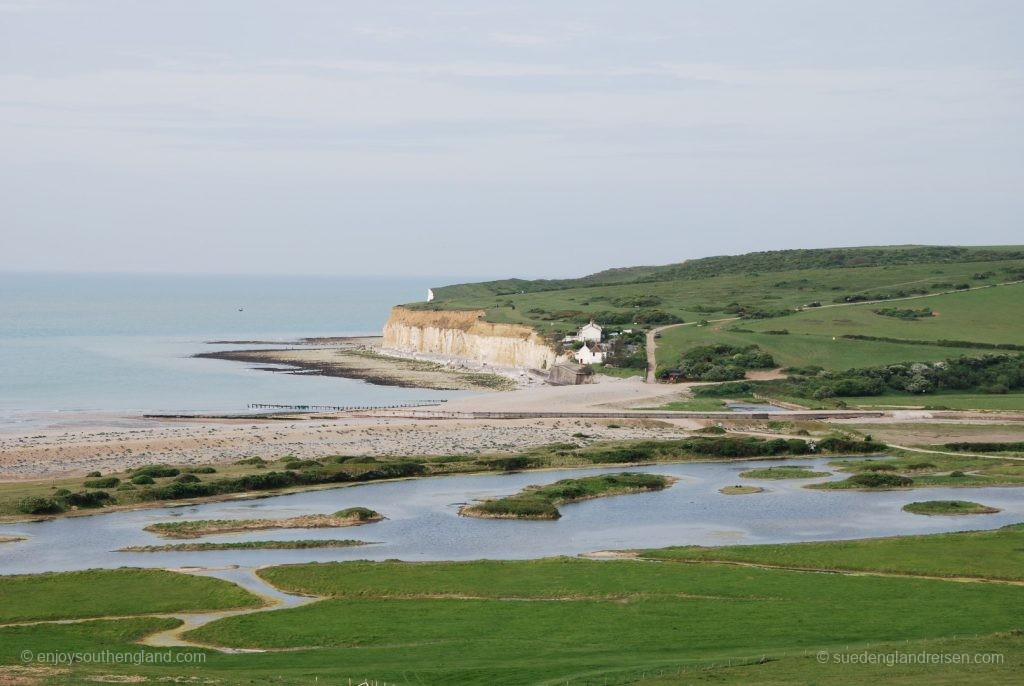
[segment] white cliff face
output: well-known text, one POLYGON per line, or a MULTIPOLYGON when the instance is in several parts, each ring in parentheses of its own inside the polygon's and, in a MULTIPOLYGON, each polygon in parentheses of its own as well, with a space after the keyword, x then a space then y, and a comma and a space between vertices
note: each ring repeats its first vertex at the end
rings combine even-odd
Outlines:
POLYGON ((383 332, 384 350, 449 358, 453 361, 462 360, 478 365, 517 368, 550 369, 556 358, 556 352, 531 328, 514 324, 498 324, 480 321, 484 311, 416 311, 395 306, 383 332))

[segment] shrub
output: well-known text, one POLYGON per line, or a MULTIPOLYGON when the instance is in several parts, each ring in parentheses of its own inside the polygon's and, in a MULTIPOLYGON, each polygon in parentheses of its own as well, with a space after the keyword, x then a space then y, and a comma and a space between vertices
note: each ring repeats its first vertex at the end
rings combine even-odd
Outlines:
POLYGON ((126 482, 121 484, 117 486, 116 491, 127 491, 136 490, 136 487, 131 484, 126 482))
POLYGON ((369 456, 352 456, 346 457, 338 456, 339 458, 337 461, 344 464, 375 464, 379 461, 375 457, 369 456))
POLYGON ((267 464, 263 458, 256 456, 253 457, 245 458, 236 461, 235 464, 242 465, 254 465, 263 466, 267 464))
POLYGON ((291 470, 297 470, 312 467, 323 466, 322 463, 315 460, 305 460, 290 458, 285 464, 285 468, 291 470))
POLYGON ((29 496, 19 500, 17 508, 20 513, 37 515, 42 514, 56 514, 64 511, 64 506, 57 500, 50 498, 35 496, 29 496))
POLYGON ((120 479, 116 477, 105 477, 101 478, 84 481, 83 485, 87 488, 112 488, 120 484, 120 479))
POLYGON ((895 465, 887 464, 873 464, 871 465, 865 465, 861 467, 861 471, 876 472, 892 472, 899 471, 895 465))
POLYGON ((173 477, 180 474, 180 470, 176 468, 161 464, 148 465, 135 470, 132 472, 134 476, 147 476, 155 478, 169 477, 173 477))
POLYGON ((63 497, 71 494, 70 490, 65 488, 61 488, 54 491, 53 495, 57 497, 63 497))
POLYGON ((540 460, 536 458, 531 458, 523 456, 511 456, 479 461, 479 463, 488 467, 505 471, 511 471, 525 469, 539 464, 540 460))
POLYGON ((155 480, 150 476, 146 474, 143 474, 132 477, 131 482, 137 485, 147 485, 154 484, 155 480))
POLYGON ((848 479, 847 482, 854 485, 869 488, 891 488, 906 487, 912 485, 913 481, 911 478, 892 474, 869 473, 855 474, 848 479))
POLYGON ((114 499, 107 491, 83 491, 73 493, 65 497, 66 503, 70 506, 85 508, 103 507, 114 499))
POLYGON ((884 443, 877 443, 873 441, 858 441, 842 437, 832 436, 821 440, 818 444, 818 449, 825 452, 838 453, 843 454, 872 453, 884 451, 887 447, 884 443))
POLYGON ((966 476, 964 472, 957 470, 953 470, 949 475, 950 477, 955 478, 962 478, 966 476))
POLYGON ((192 474, 186 473, 175 477, 174 481, 178 483, 195 483, 200 482, 200 478, 192 474))
POLYGON ((102 476, 101 472, 97 471, 90 471, 86 476, 87 478, 98 477, 102 476))
POLYGON ((210 466, 198 466, 196 467, 191 467, 183 469, 184 472, 190 474, 210 474, 218 472, 214 467, 210 466))
POLYGON ((371 509, 363 507, 351 507, 334 513, 334 516, 344 518, 355 518, 360 521, 364 521, 381 516, 377 512, 371 509))
POLYGON ((936 465, 932 463, 928 462, 920 462, 916 463, 911 463, 906 465, 906 470, 919 470, 932 469, 936 467, 936 465))

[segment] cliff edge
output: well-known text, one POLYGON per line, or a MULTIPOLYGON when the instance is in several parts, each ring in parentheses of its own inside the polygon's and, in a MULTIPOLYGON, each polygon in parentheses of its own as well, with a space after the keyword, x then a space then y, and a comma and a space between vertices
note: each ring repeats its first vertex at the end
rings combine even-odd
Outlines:
POLYGON ((482 321, 485 310, 410 310, 401 306, 392 307, 389 319, 383 330, 383 350, 403 354, 417 354, 453 362, 463 361, 482 366, 546 370, 556 362, 556 351, 532 328, 517 324, 494 323, 482 321))

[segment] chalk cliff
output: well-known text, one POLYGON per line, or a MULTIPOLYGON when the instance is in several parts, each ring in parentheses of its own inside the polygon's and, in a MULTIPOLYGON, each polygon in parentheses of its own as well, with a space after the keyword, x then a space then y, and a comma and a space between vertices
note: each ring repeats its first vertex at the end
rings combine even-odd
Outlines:
POLYGON ((549 369, 555 362, 556 352, 536 331, 523 325, 482 322, 483 310, 457 311, 418 311, 398 306, 393 308, 383 331, 383 346, 385 350, 436 357, 452 358, 452 361, 463 360, 476 364, 503 367, 549 369))

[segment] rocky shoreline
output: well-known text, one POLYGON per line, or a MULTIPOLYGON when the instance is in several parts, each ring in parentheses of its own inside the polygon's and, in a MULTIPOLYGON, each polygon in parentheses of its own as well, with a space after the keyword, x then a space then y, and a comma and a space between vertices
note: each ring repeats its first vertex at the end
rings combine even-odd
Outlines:
POLYGON ((516 383, 498 374, 456 369, 436 362, 384 355, 369 347, 351 345, 343 347, 292 349, 259 349, 231 350, 197 353, 192 357, 233 361, 264 365, 273 364, 281 367, 258 367, 259 370, 280 373, 307 374, 355 379, 378 385, 437 390, 510 390, 516 387, 516 383))

